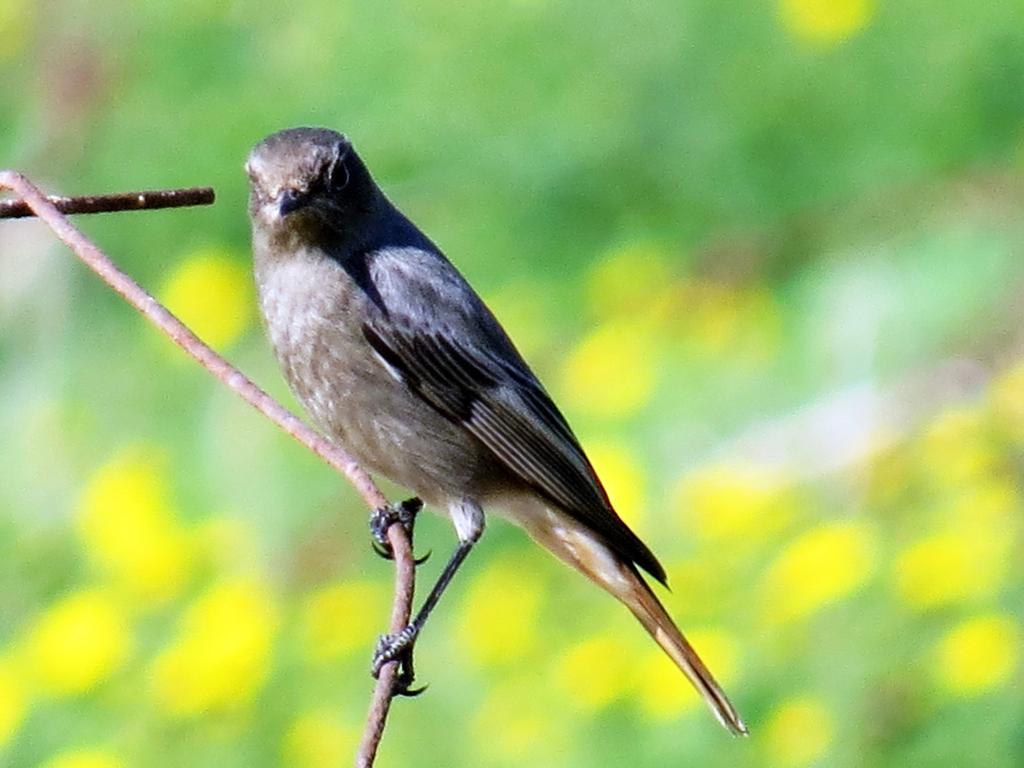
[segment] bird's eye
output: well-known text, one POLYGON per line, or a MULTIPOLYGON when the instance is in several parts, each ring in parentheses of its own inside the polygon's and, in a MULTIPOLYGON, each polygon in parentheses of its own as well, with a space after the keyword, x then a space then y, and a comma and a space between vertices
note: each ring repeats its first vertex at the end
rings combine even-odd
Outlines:
POLYGON ((335 158, 332 162, 326 176, 326 185, 329 190, 335 192, 343 190, 348 184, 350 180, 350 174, 345 161, 347 153, 347 148, 343 147, 339 147, 335 158))

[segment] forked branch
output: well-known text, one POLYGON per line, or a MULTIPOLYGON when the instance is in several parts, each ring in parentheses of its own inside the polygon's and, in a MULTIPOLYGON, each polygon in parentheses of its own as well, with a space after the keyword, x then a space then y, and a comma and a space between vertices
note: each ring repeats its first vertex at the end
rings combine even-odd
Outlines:
MULTIPOLYGON (((0 189, 12 190, 23 199, 0 201, 0 218, 36 215, 91 269, 130 304, 224 384, 286 432, 307 447, 350 481, 373 511, 388 502, 368 475, 349 454, 317 433, 266 393, 251 380, 201 340, 165 307, 113 263, 111 259, 72 224, 65 214, 202 204, 213 202, 213 191, 207 188, 161 191, 81 198, 48 198, 22 174, 12 171, 0 171, 0 189)), ((395 588, 390 624, 391 633, 399 632, 409 624, 414 590, 415 568, 410 538, 402 525, 391 524, 387 532, 396 565, 395 588)), ((382 669, 374 689, 366 727, 356 760, 357 768, 368 768, 373 765, 394 694, 398 663, 390 662, 382 669)))

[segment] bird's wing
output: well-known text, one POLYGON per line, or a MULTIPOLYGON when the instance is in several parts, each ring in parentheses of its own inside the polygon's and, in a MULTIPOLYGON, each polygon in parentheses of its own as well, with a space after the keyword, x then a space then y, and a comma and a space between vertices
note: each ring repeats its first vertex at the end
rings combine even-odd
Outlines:
MULTIPOLYGON (((414 318, 402 313, 404 306, 391 303, 388 313, 373 313, 363 326, 364 337, 379 357, 425 402, 476 437, 517 476, 573 517, 602 536, 611 548, 664 583, 666 574, 654 555, 615 513, 598 478, 568 424, 482 302, 471 292, 472 312, 465 312, 466 294, 459 295, 463 304, 450 313, 435 305, 429 315, 421 312, 414 318), (469 345, 459 339, 483 337, 489 343, 469 345), (457 328, 464 323, 474 324, 472 328, 457 328)), ((445 294, 432 293, 433 301, 445 303, 445 294)))

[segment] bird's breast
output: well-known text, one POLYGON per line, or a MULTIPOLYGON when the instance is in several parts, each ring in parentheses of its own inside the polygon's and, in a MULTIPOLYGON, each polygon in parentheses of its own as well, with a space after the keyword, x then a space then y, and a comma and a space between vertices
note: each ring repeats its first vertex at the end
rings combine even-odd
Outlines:
POLYGON ((494 482, 495 462, 476 440, 424 402, 372 350, 361 330, 370 310, 370 299, 338 263, 315 253, 300 252, 293 258, 277 261, 260 257, 257 249, 256 276, 260 305, 274 351, 290 386, 317 426, 370 470, 410 488, 430 502, 478 491, 494 482))
POLYGON ((348 431, 343 416, 355 403, 364 387, 375 389, 380 373, 371 366, 361 328, 364 307, 356 287, 337 263, 316 252, 300 251, 286 260, 257 260, 256 274, 260 305, 266 322, 268 335, 283 372, 292 389, 321 429, 333 434, 348 431))

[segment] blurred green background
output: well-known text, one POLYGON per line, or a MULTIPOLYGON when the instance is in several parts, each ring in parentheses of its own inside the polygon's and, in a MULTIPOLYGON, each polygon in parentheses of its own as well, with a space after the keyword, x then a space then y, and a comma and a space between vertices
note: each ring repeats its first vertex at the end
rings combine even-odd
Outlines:
MULTIPOLYGON (((660 593, 744 713, 752 737, 729 739, 625 610, 497 520, 417 647, 424 697, 396 704, 380 766, 1015 766, 1024 764, 1022 497, 1024 404, 1024 6, 1017 0, 774 0, 747 4, 667 0, 602 5, 573 0, 504 0, 499 3, 191 0, 127 5, 111 0, 2 0, 0 4, 0 166, 19 167, 50 191, 71 195, 209 183, 219 195, 213 208, 83 217, 78 222, 117 261, 254 378, 293 407, 253 311, 242 161, 252 144, 277 128, 314 123, 347 131, 389 194, 442 246, 496 310, 576 427, 619 509, 666 563, 674 591, 660 593)), ((0 242, 0 765, 57 768, 332 766, 349 764, 368 704, 371 645, 387 619, 392 568, 371 554, 363 505, 343 481, 185 359, 33 222, 2 222, 0 242)), ((417 529, 417 550, 436 552, 420 578, 432 580, 455 539, 447 521, 426 515, 417 529)))

